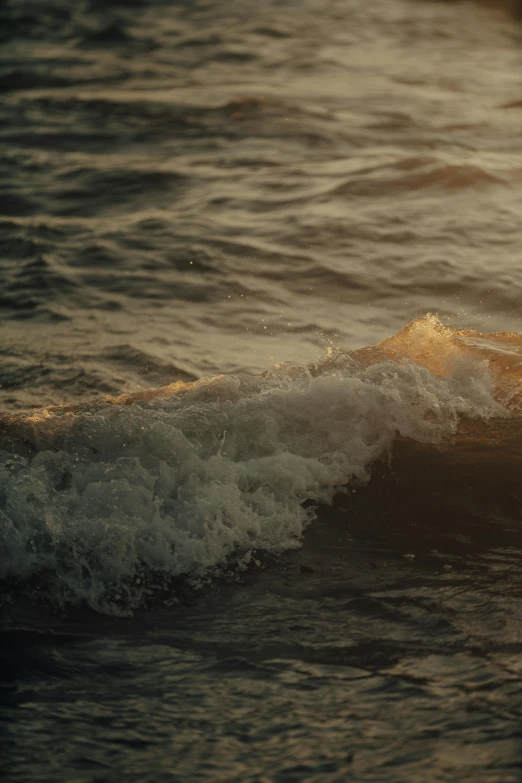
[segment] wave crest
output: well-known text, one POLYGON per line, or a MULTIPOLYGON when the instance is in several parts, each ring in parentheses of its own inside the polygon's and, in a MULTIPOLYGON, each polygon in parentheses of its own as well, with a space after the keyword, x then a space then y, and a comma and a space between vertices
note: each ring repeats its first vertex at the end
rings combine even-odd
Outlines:
POLYGON ((5 418, 0 429, 0 526, 2 541, 0 580, 36 581, 53 603, 85 603, 98 610, 111 613, 128 612, 151 601, 157 585, 184 575, 195 581, 226 565, 246 563, 254 550, 277 552, 296 547, 314 514, 311 503, 330 503, 339 489, 367 481, 372 463, 390 453, 396 438, 437 445, 458 432, 459 422, 498 420, 511 415, 501 400, 507 370, 496 372, 495 355, 505 343, 505 360, 515 369, 520 346, 512 335, 502 344, 501 338, 451 330, 428 315, 377 346, 350 353, 331 352, 312 367, 289 363, 257 377, 243 375, 219 377, 140 393, 5 418))

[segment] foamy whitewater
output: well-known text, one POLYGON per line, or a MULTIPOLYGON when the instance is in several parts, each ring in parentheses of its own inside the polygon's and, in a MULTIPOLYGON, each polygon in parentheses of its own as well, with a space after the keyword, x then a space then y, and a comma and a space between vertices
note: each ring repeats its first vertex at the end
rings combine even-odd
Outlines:
POLYGON ((5 425, 3 445, 0 479, 2 556, 0 579, 22 581, 42 576, 41 590, 54 604, 85 603, 101 612, 124 613, 149 601, 159 582, 183 575, 194 579, 211 575, 215 567, 248 564, 256 551, 279 552, 299 546, 303 533, 314 517, 313 507, 303 502, 330 503, 336 492, 367 481, 371 464, 389 453, 395 437, 436 444, 456 433, 460 418, 485 420, 510 414, 493 396, 495 381, 487 360, 469 356, 470 350, 432 316, 412 325, 371 352, 331 353, 313 367, 291 364, 267 372, 263 377, 222 376, 130 398, 103 401, 91 410, 50 409, 5 425), (437 361, 437 370, 444 364, 443 378, 407 357, 407 352, 437 361), (382 361, 384 354, 394 354, 394 360, 382 361), (35 453, 25 456, 15 453, 34 449, 35 453))

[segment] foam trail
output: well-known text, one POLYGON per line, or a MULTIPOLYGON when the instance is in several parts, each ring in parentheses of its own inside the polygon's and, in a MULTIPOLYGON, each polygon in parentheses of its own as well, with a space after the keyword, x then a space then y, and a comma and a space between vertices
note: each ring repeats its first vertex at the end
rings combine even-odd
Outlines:
POLYGON ((224 564, 247 562, 253 550, 280 551, 296 547, 314 512, 303 501, 331 502, 335 492, 350 483, 366 481, 370 464, 389 450, 396 436, 434 444, 456 432, 460 417, 484 419, 509 415, 494 397, 495 381, 488 362, 465 347, 457 351, 451 339, 443 357, 437 323, 417 324, 417 340, 411 334, 355 354, 332 353, 312 368, 290 363, 260 377, 225 376, 145 394, 85 406, 59 409, 23 418, 12 417, 4 426, 0 464, 0 579, 39 580, 55 603, 83 603, 108 613, 128 612, 150 599, 148 574, 160 581, 183 575, 201 579, 224 564), (430 369, 409 359, 405 346, 415 344, 426 360, 426 337, 431 331, 438 365, 430 369))

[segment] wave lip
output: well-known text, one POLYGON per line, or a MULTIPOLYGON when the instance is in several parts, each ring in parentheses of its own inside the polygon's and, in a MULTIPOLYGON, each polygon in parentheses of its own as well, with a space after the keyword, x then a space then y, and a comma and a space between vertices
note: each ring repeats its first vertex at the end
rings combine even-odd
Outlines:
POLYGON ((351 353, 331 352, 313 367, 289 363, 257 377, 243 375, 219 377, 116 398, 105 398, 88 404, 50 409, 28 416, 7 416, 0 426, 0 526, 2 545, 0 579, 35 585, 54 603, 85 603, 101 612, 124 613, 147 603, 160 586, 183 575, 197 582, 223 566, 247 564, 255 550, 278 552, 299 546, 301 536, 314 517, 313 507, 303 501, 329 503, 342 487, 367 481, 372 463, 389 453, 396 438, 437 445, 457 433, 460 422, 498 420, 511 415, 501 400, 499 376, 491 366, 493 360, 476 333, 455 332, 430 317, 413 323, 381 345, 351 353))

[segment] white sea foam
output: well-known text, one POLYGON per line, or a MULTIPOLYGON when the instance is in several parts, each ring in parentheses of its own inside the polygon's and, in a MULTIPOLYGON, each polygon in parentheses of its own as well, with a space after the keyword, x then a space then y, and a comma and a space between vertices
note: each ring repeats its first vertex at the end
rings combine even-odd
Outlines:
POLYGON ((184 395, 126 406, 113 406, 71 417, 59 450, 40 450, 32 459, 0 452, 0 579, 25 578, 43 574, 56 601, 86 602, 96 609, 113 612, 138 606, 146 599, 140 574, 206 576, 214 567, 248 558, 252 550, 280 551, 297 546, 314 513, 301 504, 306 500, 330 502, 335 492, 351 482, 365 481, 370 463, 387 450, 397 434, 425 442, 437 442, 454 432, 460 415, 483 418, 506 413, 491 395, 491 380, 486 362, 457 363, 451 376, 441 378, 410 361, 390 361, 363 368, 343 354, 328 358, 315 378, 304 366, 292 365, 262 377, 225 376, 198 383, 184 395))

